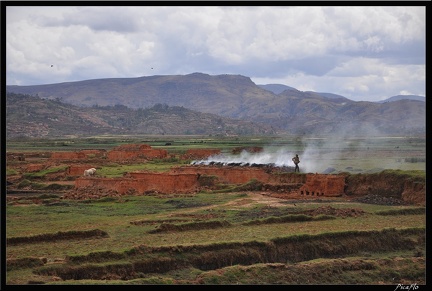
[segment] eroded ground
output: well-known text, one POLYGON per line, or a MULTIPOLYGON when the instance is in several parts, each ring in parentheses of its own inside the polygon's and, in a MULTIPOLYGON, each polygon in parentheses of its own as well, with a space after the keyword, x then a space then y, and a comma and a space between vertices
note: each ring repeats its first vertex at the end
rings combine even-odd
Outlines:
MULTIPOLYGON (((137 245, 124 251, 112 251, 107 247, 103 250, 84 254, 50 257, 34 257, 31 253, 17 257, 20 250, 39 244, 85 244, 114 239, 111 233, 99 228, 87 230, 78 229, 44 233, 39 235, 7 237, 7 260, 8 284, 60 284, 93 282, 135 284, 348 284, 425 284, 425 228, 409 227, 405 229, 394 229, 375 231, 360 231, 352 230, 326 234, 271 238, 266 242, 248 241, 235 243, 177 244, 159 247, 155 246, 137 245), (387 254, 383 259, 369 258, 378 254, 387 254), (15 274, 27 270, 26 277, 21 277, 15 274)), ((327 187, 329 182, 342 181, 340 177, 330 179, 310 173, 309 185, 307 174, 295 174, 288 171, 273 177, 268 170, 261 172, 255 167, 248 169, 235 167, 210 170, 198 166, 179 169, 176 173, 211 177, 192 192, 205 191, 210 194, 237 185, 229 192, 243 194, 239 197, 222 205, 186 206, 170 216, 158 219, 129 221, 129 226, 141 227, 147 236, 186 234, 193 231, 208 231, 214 234, 249 225, 285 225, 320 220, 359 219, 370 214, 360 208, 343 207, 344 201, 397 206, 413 206, 412 212, 403 215, 417 215, 424 213, 425 195, 425 181, 391 173, 377 173, 369 175, 343 175, 343 191, 334 195, 326 190, 342 188, 338 186, 327 187), (241 222, 228 221, 215 209, 234 210, 241 212, 241 222), (311 209, 297 210, 299 206, 308 203, 315 204, 311 209), (333 207, 330 202, 337 202, 339 207, 333 207), (257 181, 250 183, 251 176, 257 181), (218 176, 214 173, 226 173, 218 176)), ((67 156, 67 159, 53 159, 45 153, 31 154, 24 158, 10 160, 10 165, 16 172, 7 177, 8 184, 7 201, 8 207, 39 205, 43 207, 68 207, 68 201, 115 198, 120 203, 127 203, 128 195, 147 195, 178 198, 189 197, 187 193, 173 191, 166 193, 155 188, 150 191, 132 187, 136 183, 128 173, 114 180, 128 187, 111 187, 113 179, 108 179, 105 187, 104 177, 99 176, 83 178, 81 172, 91 166, 102 168, 108 162, 89 151, 93 158, 83 155, 67 156), (35 178, 25 185, 26 173, 38 173, 51 168, 64 169, 35 178), (35 182, 54 187, 50 191, 37 189, 35 182), (56 194, 48 199, 42 196, 50 192, 56 194), (90 184, 84 186, 76 181, 86 181, 90 184)), ((152 152, 150 147, 132 147, 121 148, 134 150, 134 154, 126 155, 120 150, 110 155, 116 159, 123 157, 142 158, 144 163, 150 156, 140 157, 140 150, 166 156, 162 151, 152 152)), ((189 159, 193 155, 201 157, 212 152, 200 154, 196 152, 188 152, 189 159)), ((153 175, 162 181, 167 181, 165 175, 153 175)), ((135 179, 148 176, 144 173, 137 173, 135 179)))

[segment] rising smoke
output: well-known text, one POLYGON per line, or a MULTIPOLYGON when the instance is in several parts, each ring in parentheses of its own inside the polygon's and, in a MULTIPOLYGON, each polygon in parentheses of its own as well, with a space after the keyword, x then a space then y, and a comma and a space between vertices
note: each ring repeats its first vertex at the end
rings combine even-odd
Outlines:
POLYGON ((225 165, 232 164, 248 165, 257 164, 272 164, 278 167, 293 166, 292 157, 294 157, 296 153, 289 152, 282 148, 277 150, 276 152, 272 152, 270 148, 264 148, 262 152, 256 153, 250 153, 244 150, 238 155, 228 154, 220 154, 211 156, 206 159, 191 162, 193 164, 197 164, 208 165, 212 163, 216 163, 225 165))
POLYGON ((239 154, 227 154, 223 153, 211 156, 205 159, 192 161, 192 164, 199 165, 204 165, 219 164, 224 165, 237 164, 243 166, 256 164, 260 165, 264 164, 279 167, 295 167, 292 159, 297 153, 300 157, 299 172, 308 173, 330 173, 334 171, 345 171, 350 172, 350 168, 354 169, 359 167, 367 170, 377 167, 384 169, 394 169, 399 167, 393 160, 377 159, 377 164, 370 164, 370 155, 377 156, 376 150, 384 146, 380 140, 386 135, 380 133, 376 128, 363 126, 359 126, 355 129, 353 128, 341 130, 331 136, 321 137, 316 137, 309 135, 295 138, 294 147, 301 150, 296 151, 280 145, 271 145, 264 147, 261 152, 253 153, 244 150, 239 154))

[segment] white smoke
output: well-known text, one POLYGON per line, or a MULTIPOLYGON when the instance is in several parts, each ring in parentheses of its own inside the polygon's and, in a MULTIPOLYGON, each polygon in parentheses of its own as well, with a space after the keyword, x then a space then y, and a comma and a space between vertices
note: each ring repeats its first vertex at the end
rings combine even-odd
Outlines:
POLYGON ((243 150, 239 155, 221 153, 221 154, 211 156, 206 159, 194 161, 191 163, 196 164, 208 165, 212 163, 229 164, 234 163, 243 165, 250 164, 272 164, 278 167, 294 167, 292 160, 296 153, 290 152, 283 148, 280 148, 275 151, 270 148, 264 148, 263 151, 256 153, 251 153, 245 150, 243 150))
POLYGON ((361 125, 341 127, 330 136, 316 138, 308 137, 304 137, 302 141, 304 148, 301 160, 306 161, 303 164, 303 170, 300 166, 300 171, 307 172, 327 173, 333 170, 337 172, 345 171, 350 172, 364 171, 382 169, 396 169, 400 166, 392 158, 388 159, 381 158, 371 159, 371 157, 379 155, 376 149, 381 150, 384 146, 388 147, 388 140, 390 137, 372 125, 361 125))
POLYGON ((211 156, 206 159, 193 161, 193 164, 207 165, 214 163, 226 165, 229 164, 250 165, 255 164, 269 164, 279 167, 295 167, 292 158, 298 153, 300 160, 299 168, 301 173, 324 173, 349 172, 360 172, 379 169, 396 169, 400 168, 400 164, 393 157, 386 158, 379 155, 380 151, 385 150, 391 150, 392 146, 388 139, 392 137, 381 134, 379 130, 371 126, 358 126, 358 128, 343 129, 331 136, 301 136, 293 137, 290 146, 284 146, 280 144, 282 143, 265 146, 261 152, 253 153, 244 150, 239 154, 227 154, 223 153, 211 156), (299 149, 294 152, 293 148, 299 149))

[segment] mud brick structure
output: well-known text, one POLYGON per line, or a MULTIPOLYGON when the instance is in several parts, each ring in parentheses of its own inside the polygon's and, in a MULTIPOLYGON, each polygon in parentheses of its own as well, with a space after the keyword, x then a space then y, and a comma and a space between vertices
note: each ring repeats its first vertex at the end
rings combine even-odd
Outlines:
POLYGON ((50 159, 53 160, 83 160, 87 159, 87 158, 86 154, 79 152, 76 151, 72 152, 53 152, 51 155, 50 159))
POLYGON ((150 146, 145 144, 129 144, 116 147, 110 151, 102 150, 85 150, 70 152, 52 152, 50 159, 53 160, 60 160, 79 161, 86 160, 94 158, 107 158, 112 161, 120 161, 138 159, 147 159, 165 158, 168 156, 168 152, 163 149, 154 149, 150 146))
POLYGON ((105 156, 106 154, 106 150, 80 150, 82 151, 66 152, 55 152, 51 153, 50 159, 53 160, 72 160, 70 161, 79 160, 85 160, 93 158, 100 158, 105 156))
POLYGON ((78 188, 92 187, 109 191, 113 190, 122 195, 130 192, 140 194, 142 195, 149 192, 154 193, 192 193, 196 191, 199 185, 198 180, 198 174, 169 173, 138 172, 136 173, 129 173, 129 177, 115 178, 97 178, 81 177, 75 180, 75 187, 78 188))
POLYGON ((271 172, 264 168, 227 166, 223 167, 211 166, 182 166, 173 169, 169 172, 131 172, 120 178, 79 177, 75 182, 75 188, 90 187, 107 190, 113 190, 120 194, 131 193, 143 194, 147 192, 168 193, 189 193, 198 191, 201 186, 200 182, 200 178, 207 177, 214 177, 218 183, 233 184, 245 184, 252 180, 256 180, 264 184, 264 189, 284 189, 285 195, 324 196, 340 196, 344 194, 345 184, 345 175, 307 174, 271 172))
POLYGON ((156 159, 167 158, 168 154, 167 150, 161 149, 154 149, 150 146, 145 144, 129 144, 127 145, 122 145, 115 148, 108 152, 107 155, 108 159, 112 161, 118 161, 138 159, 156 159))
MULTIPOLYGON (((211 187, 217 183, 235 184, 239 185, 247 183, 254 179, 262 183, 261 191, 271 191, 271 196, 284 199, 293 198, 303 198, 351 196, 363 196, 374 192, 374 187, 382 186, 381 190, 397 185, 397 193, 391 193, 383 190, 382 193, 402 199, 408 203, 425 205, 425 182, 400 179, 399 184, 395 181, 389 180, 384 177, 376 176, 382 179, 367 185, 357 176, 342 174, 320 174, 271 171, 266 168, 260 168, 237 166, 182 166, 173 169, 169 172, 130 172, 119 178, 79 177, 75 181, 74 199, 85 199, 88 191, 101 191, 105 194, 113 193, 117 195, 144 195, 150 193, 168 194, 173 193, 189 194, 197 192, 203 187, 211 187), (366 188, 369 192, 363 193, 366 188), (80 190, 84 191, 80 194, 80 190)), ((82 169, 76 166, 73 171, 82 169)))
POLYGON ((345 176, 341 175, 317 174, 306 174, 306 181, 304 185, 299 189, 299 194, 307 196, 325 196, 329 197, 334 196, 342 196, 345 192, 345 176))
POLYGON ((241 184, 246 183, 253 179, 255 179, 263 183, 278 184, 287 184, 306 183, 306 176, 291 172, 271 172, 268 168, 256 167, 228 166, 183 166, 181 167, 173 168, 172 171, 186 173, 198 173, 199 175, 216 176, 221 183, 241 184))
POLYGON ((403 193, 402 191, 401 198, 405 201, 407 201, 414 204, 426 205, 426 202, 425 195, 420 195, 420 193, 426 193, 426 187, 424 183, 414 182, 416 181, 409 181, 409 180, 404 182, 403 193))
POLYGON ((360 174, 358 175, 349 175, 346 179, 347 186, 344 192, 349 196, 354 196, 377 195, 381 196, 383 192, 388 197, 400 198, 407 202, 417 204, 425 205, 426 199, 426 187, 425 180, 421 179, 415 179, 411 177, 403 178, 399 175, 393 175, 382 172, 378 173, 365 175, 360 174))
POLYGON ((166 173, 144 172, 130 172, 131 177, 137 179, 140 183, 143 188, 137 190, 146 191, 155 191, 163 193, 188 193, 196 191, 199 185, 198 180, 199 176, 195 173, 176 173, 170 172, 166 173))
POLYGON ((204 159, 209 157, 213 155, 217 155, 221 153, 222 152, 218 149, 188 149, 185 154, 184 153, 181 157, 181 159, 185 160, 192 159, 198 160, 196 159, 204 159))
POLYGON ((242 184, 247 182, 253 179, 264 182, 269 180, 270 175, 263 170, 264 169, 245 167, 246 168, 238 167, 219 167, 205 166, 193 167, 186 166, 182 167, 174 168, 172 171, 179 173, 197 174, 202 175, 212 176, 216 176, 221 183, 238 184, 242 184))
POLYGON ((268 177, 268 181, 265 183, 274 184, 302 184, 306 183, 307 175, 300 174, 290 172, 288 173, 279 173, 275 172, 277 173, 273 173, 268 177))

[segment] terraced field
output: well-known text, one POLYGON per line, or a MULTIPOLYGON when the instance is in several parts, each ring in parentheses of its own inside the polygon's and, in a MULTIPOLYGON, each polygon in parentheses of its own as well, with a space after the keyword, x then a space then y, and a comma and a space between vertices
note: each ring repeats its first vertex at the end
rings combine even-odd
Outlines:
MULTIPOLYGON (((253 285, 277 284, 296 285, 390 285, 393 291, 397 286, 426 285, 426 208, 424 203, 413 203, 413 195, 421 195, 419 201, 425 201, 425 171, 394 169, 380 174, 377 165, 360 166, 353 163, 349 190, 363 195, 343 195, 339 197, 309 197, 305 199, 284 196, 282 192, 252 189, 246 185, 209 187, 193 193, 149 193, 145 195, 123 195, 99 197, 95 199, 67 199, 65 194, 76 190, 67 176, 48 170, 56 165, 30 173, 26 171, 30 164, 42 164, 48 157, 41 155, 39 161, 35 156, 30 160, 9 160, 7 180, 13 183, 4 197, 6 214, 6 285, 42 284, 47 285, 193 285, 197 284, 214 285, 236 284, 253 285), (376 179, 381 175, 393 181, 405 179, 412 188, 408 202, 394 193, 400 193, 376 179), (361 181, 375 181, 369 185, 362 186, 361 181), (375 189, 390 189, 381 192, 375 189)), ((396 161, 405 155, 420 163, 425 156, 418 145, 408 148, 408 141, 403 141, 404 150, 402 154, 394 149, 399 145, 392 143, 386 159, 396 161)), ((150 161, 142 166, 157 167, 163 171, 177 164, 181 159, 171 159, 163 161, 150 161)), ((101 166, 100 170, 109 175, 111 168, 120 176, 132 166, 127 163, 101 166)))

